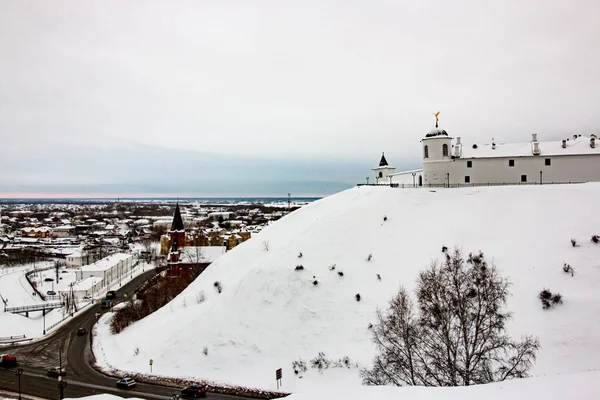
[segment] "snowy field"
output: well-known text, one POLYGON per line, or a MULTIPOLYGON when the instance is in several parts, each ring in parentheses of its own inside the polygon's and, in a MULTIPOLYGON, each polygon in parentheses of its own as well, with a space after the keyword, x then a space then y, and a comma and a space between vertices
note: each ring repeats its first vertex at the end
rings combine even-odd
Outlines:
MULTIPOLYGON (((43 336, 44 323, 48 334, 48 328, 69 316, 64 308, 49 311, 45 317, 45 322, 41 312, 31 312, 27 318, 23 315, 4 312, 4 304, 0 304, 0 337, 17 336, 24 335, 28 338, 37 338, 43 336)), ((10 307, 31 305, 44 303, 38 296, 34 294, 34 290, 28 282, 25 276, 26 271, 33 269, 33 264, 17 267, 3 268, 0 277, 0 295, 8 302, 6 306, 10 307)), ((40 292, 45 293, 50 290, 58 291, 68 289, 70 283, 75 282, 75 273, 73 269, 61 268, 59 272, 59 279, 57 284, 55 269, 40 272, 31 276, 32 281, 36 283, 40 292), (46 281, 46 278, 52 278, 54 281, 46 281)), ((145 271, 155 266, 141 263, 133 269, 133 278, 145 271)), ((54 265, 52 261, 36 263, 37 269, 54 265)), ((128 275, 122 282, 122 285, 130 281, 132 277, 128 275)), ((78 304, 82 307, 90 303, 86 299, 78 304)), ((118 280, 116 283, 118 288, 118 280)))
MULTIPOLYGON (((283 368, 283 390, 292 392, 343 387, 363 393, 356 365, 369 366, 374 353, 369 326, 374 320, 375 307, 384 307, 401 285, 412 291, 418 272, 440 257, 442 246, 459 246, 466 252, 482 250, 513 283, 508 307, 515 314, 508 331, 516 337, 526 333, 538 336, 542 346, 532 374, 546 383, 583 379, 600 395, 596 381, 587 375, 554 376, 600 369, 600 246, 589 241, 592 234, 600 234, 600 215, 597 204, 600 194, 600 184, 464 188, 458 189, 394 189, 387 187, 356 187, 310 204, 285 217, 219 259, 171 303, 117 335, 110 335, 105 319, 98 327, 94 350, 100 365, 148 374, 148 359, 154 359, 153 372, 158 375, 197 378, 228 384, 275 390, 275 369, 283 368), (310 362, 320 351, 333 361, 349 356, 353 367, 330 368, 322 372, 310 368, 310 362), (545 287, 563 294, 564 304, 550 310, 543 310, 536 294, 545 287), (296 376, 291 362, 301 359, 307 363, 309 371, 296 376), (574 278, 562 271, 564 261, 576 269, 574 278), (223 291, 219 295, 213 283, 220 282, 223 291), (570 239, 574 238, 582 245, 573 248, 570 239), (357 293, 361 294, 361 302, 354 300, 357 293), (294 270, 301 263, 303 271, 294 270)), ((498 384, 518 392, 527 382, 498 384)), ((420 389, 406 389, 417 396, 420 389)), ((471 389, 450 389, 452 393, 471 389)))

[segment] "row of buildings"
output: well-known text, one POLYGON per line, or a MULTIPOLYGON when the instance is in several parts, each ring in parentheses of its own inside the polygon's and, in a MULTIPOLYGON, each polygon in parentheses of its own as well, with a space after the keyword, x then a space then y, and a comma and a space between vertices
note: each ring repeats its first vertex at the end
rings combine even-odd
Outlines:
POLYGON ((422 168, 398 172, 388 162, 383 154, 378 166, 373 169, 374 184, 379 184, 408 187, 449 187, 483 185, 524 184, 572 183, 600 181, 600 144, 595 134, 589 136, 575 135, 554 141, 540 141, 537 134, 533 134, 528 142, 516 143, 504 143, 493 139, 489 144, 466 143, 459 137, 453 138, 443 129, 439 128, 436 115, 436 126, 426 134, 422 141, 422 168))

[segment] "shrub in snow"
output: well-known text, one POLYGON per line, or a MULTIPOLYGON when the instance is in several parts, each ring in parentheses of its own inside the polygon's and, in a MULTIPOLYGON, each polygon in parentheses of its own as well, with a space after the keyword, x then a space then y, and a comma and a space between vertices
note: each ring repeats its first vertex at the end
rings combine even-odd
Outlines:
POLYGON ((355 295, 356 301, 360 301, 361 299, 361 295, 358 293, 355 295))
POLYGON ((136 347, 134 351, 134 356, 138 356, 140 351, 139 347, 136 347))
POLYGON ((571 241, 572 247, 576 247, 578 246, 576 240, 572 238, 571 241))
POLYGON ((500 276, 494 264, 487 265, 482 253, 472 254, 466 260, 457 248, 442 264, 436 262, 419 274, 415 292, 417 303, 416 308, 407 291, 402 288, 385 309, 377 311, 377 321, 372 330, 373 341, 378 351, 371 369, 361 370, 362 382, 369 385, 387 385, 452 386, 480 384, 525 376, 534 362, 539 345, 538 339, 527 335, 521 342, 514 342, 506 333, 506 323, 512 315, 503 309, 509 295, 509 281, 500 276), (475 289, 475 297, 463 295, 475 289))
POLYGON ((368 324, 368 329, 372 329, 373 328, 373 324, 371 323, 368 324))
POLYGON ((199 304, 204 302, 205 300, 205 296, 203 291, 200 291, 196 296, 197 303, 199 304))
POLYGON ((318 281, 316 279, 313 281, 313 285, 316 285, 314 286, 318 285, 318 281))
POLYGON ((383 216, 385 217, 383 219, 385 223, 387 220, 387 216, 383 216))
POLYGON ((303 255, 301 251, 300 253, 299 251, 298 258, 302 258, 303 255))
POLYGON ((222 293, 222 286, 220 281, 215 281, 213 285, 217 291, 218 293, 222 293))
POLYGON ((342 271, 338 271, 338 275, 340 276, 344 276, 344 272, 342 271))
POLYGON ((267 241, 263 241, 263 248, 265 251, 269 251, 269 242, 267 241))
POLYGON ((330 367, 331 362, 328 360, 323 352, 319 352, 317 356, 311 360, 310 361, 311 368, 320 370, 321 371, 330 367))
POLYGON ((182 304, 182 305, 185 309, 187 306, 186 298, 184 297, 182 304))
POLYGON ((295 374, 297 375, 297 374, 306 372, 307 370, 306 362, 304 360, 300 359, 296 361, 294 361, 292 362, 292 366, 295 374))
POLYGON ((547 309, 557 304, 562 304, 562 296, 559 292, 554 294, 548 289, 543 289, 538 295, 538 297, 542 303, 543 309, 547 309))
POLYGON ((570 273, 572 277, 573 275, 574 277, 574 270, 569 264, 565 263, 564 263, 563 267, 563 271, 566 273, 570 273))
POLYGON ((368 259, 367 257, 367 261, 371 261, 372 257, 372 254, 369 254, 368 259))
POLYGON ((208 349, 205 345, 205 347, 203 347, 203 353, 206 357, 208 354, 208 349))
POLYGON ((442 252, 445 253, 447 252, 448 248, 446 246, 442 246, 442 252))
POLYGON ((597 244, 600 242, 600 237, 598 235, 594 235, 591 237, 591 241, 597 244))
POLYGON ((333 264, 329 266, 329 270, 331 271, 335 270, 336 266, 336 264, 333 264))
POLYGON ((475 149, 479 148, 478 147, 478 145, 477 144, 473 144, 472 148, 475 149))
POLYGON ((297 265, 295 268, 296 271, 300 271, 305 269, 304 268, 303 265, 297 265))
POLYGON ((380 281, 381 281, 381 275, 379 274, 377 274, 377 280, 380 281))

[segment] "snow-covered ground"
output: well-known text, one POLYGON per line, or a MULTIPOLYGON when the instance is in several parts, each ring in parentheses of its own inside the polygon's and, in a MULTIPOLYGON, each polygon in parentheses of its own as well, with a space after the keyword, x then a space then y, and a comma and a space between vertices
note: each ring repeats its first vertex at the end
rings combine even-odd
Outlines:
MULTIPOLYGON (((34 339, 43 336, 44 326, 49 334, 49 328, 68 317, 68 313, 65 308, 56 309, 48 312, 44 318, 41 312, 31 312, 28 317, 23 315, 4 312, 4 304, 0 304, 0 337, 17 336, 24 335, 28 338, 34 339)), ((25 276, 25 272, 33 269, 33 264, 2 269, 0 275, 0 295, 8 302, 6 306, 10 307, 31 305, 43 303, 39 296, 34 295, 34 291, 25 276)), ((73 269, 62 267, 59 271, 59 279, 57 284, 56 273, 54 269, 39 272, 31 276, 32 281, 37 285, 42 294, 52 289, 57 293, 61 290, 67 290, 70 284, 75 282, 75 273, 73 269), (52 278, 54 281, 46 281, 46 278, 52 278)), ((152 269, 154 265, 140 262, 133 270, 133 276, 128 275, 121 283, 125 284, 145 270, 152 269)), ((52 261, 35 264, 38 269, 54 265, 52 261)), ((78 306, 83 307, 91 302, 87 300, 81 300, 78 306)))
MULTIPOLYGON (((223 383, 268 389, 276 389, 275 370, 283 367, 283 390, 295 392, 330 387, 338 390, 340 385, 354 393, 361 393, 358 368, 331 368, 321 373, 310 367, 310 360, 323 351, 327 358, 336 360, 346 356, 361 366, 368 366, 374 354, 369 326, 374 320, 376 307, 384 307, 401 285, 413 289, 418 272, 443 255, 440 248, 459 246, 466 252, 482 250, 514 284, 508 306, 515 314, 508 328, 512 335, 531 334, 539 337, 542 345, 536 365, 531 371, 534 376, 548 375, 543 384, 554 382, 555 375, 600 369, 600 246, 589 241, 592 234, 600 234, 600 216, 597 205, 600 194, 600 183, 583 185, 490 187, 451 189, 394 189, 387 187, 357 187, 312 203, 287 216, 220 258, 170 304, 117 335, 110 335, 106 321, 98 326, 94 350, 101 365, 148 374, 148 359, 154 359, 153 372, 158 375, 206 379, 223 383), (544 287, 563 294, 564 304, 550 310, 543 310, 536 294, 544 287), (293 375, 292 361, 300 359, 308 362, 308 371, 300 376, 293 375), (575 268, 574 278, 562 271, 564 261, 575 268), (570 238, 575 238, 582 245, 572 248, 570 238), (213 284, 218 281, 222 286, 222 293, 218 293, 213 284), (298 264, 304 265, 304 271, 294 271, 298 264), (357 293, 361 294, 361 302, 354 300, 357 293)), ((497 387, 529 384, 510 382, 497 387)), ((408 389, 408 393, 417 393, 418 389, 408 389)))

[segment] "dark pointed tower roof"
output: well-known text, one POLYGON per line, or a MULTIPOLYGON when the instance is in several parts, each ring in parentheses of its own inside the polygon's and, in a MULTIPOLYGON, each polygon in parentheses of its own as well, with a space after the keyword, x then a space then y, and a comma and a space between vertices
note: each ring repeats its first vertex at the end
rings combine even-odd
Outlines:
POLYGON ((183 231, 185 230, 180 212, 179 204, 177 202, 171 229, 171 231, 183 231))
POLYGON ((379 165, 380 167, 387 166, 388 166, 388 163, 384 155, 384 153, 382 153, 382 155, 379 165))

